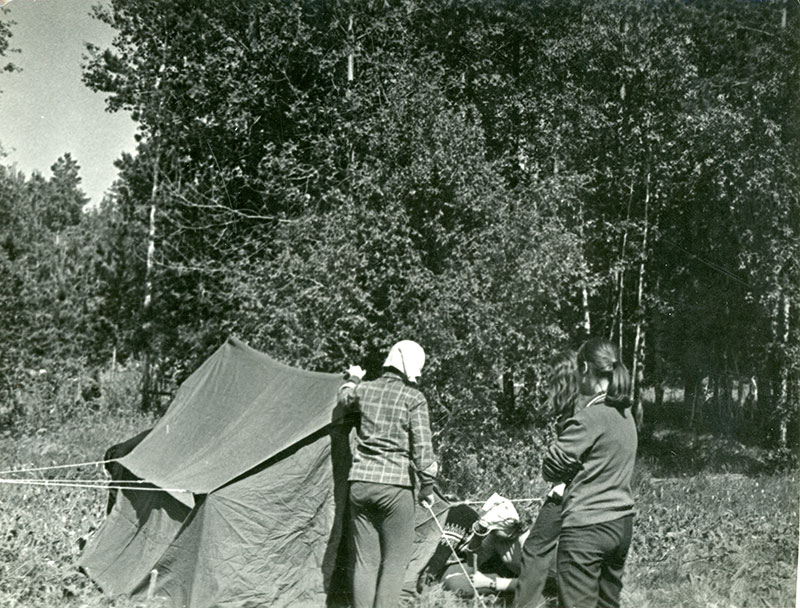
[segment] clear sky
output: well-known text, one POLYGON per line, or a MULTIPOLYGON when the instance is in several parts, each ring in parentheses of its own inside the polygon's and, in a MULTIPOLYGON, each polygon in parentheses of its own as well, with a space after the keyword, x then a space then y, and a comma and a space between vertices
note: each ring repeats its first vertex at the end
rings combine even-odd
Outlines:
POLYGON ((10 59, 23 70, 16 73, 0 72, 0 145, 7 155, 0 163, 15 166, 27 175, 36 170, 49 178, 51 165, 67 151, 81 166, 82 187, 93 204, 97 204, 117 175, 113 163, 124 151, 134 152, 136 126, 127 113, 119 112, 113 114, 106 112, 104 95, 92 92, 81 82, 81 66, 86 41, 108 48, 113 38, 113 29, 89 16, 91 8, 101 0, 0 0, 7 12, 0 11, 0 20, 14 22, 10 46, 21 51, 0 59, 2 66, 10 59))

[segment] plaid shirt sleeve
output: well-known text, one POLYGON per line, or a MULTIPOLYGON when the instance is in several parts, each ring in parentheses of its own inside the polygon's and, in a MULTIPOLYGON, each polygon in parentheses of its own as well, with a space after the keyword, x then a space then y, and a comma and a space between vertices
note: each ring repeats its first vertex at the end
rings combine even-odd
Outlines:
POLYGON ((429 420, 428 405, 425 397, 421 395, 421 399, 409 407, 409 431, 411 450, 411 456, 422 486, 434 483, 438 470, 434 455, 429 420))

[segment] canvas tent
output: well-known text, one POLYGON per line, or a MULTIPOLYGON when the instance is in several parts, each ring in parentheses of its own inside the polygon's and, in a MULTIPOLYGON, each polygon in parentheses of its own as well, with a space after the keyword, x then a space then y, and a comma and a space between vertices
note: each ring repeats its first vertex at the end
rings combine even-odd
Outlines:
MULTIPOLYGON (((155 596, 166 598, 168 605, 185 608, 346 605, 348 559, 343 530, 346 525, 347 475, 350 463, 350 422, 336 407, 336 395, 342 376, 306 371, 286 366, 232 338, 227 341, 181 385, 170 407, 154 428, 110 450, 115 461, 109 469, 113 477, 139 481, 138 489, 122 490, 110 498, 107 519, 88 542, 79 565, 107 594, 147 594, 155 570, 155 596)), ((414 559, 407 573, 408 590, 439 540, 435 523, 423 508, 419 509, 414 559)), ((436 510, 442 520, 447 506, 440 502, 436 510)))

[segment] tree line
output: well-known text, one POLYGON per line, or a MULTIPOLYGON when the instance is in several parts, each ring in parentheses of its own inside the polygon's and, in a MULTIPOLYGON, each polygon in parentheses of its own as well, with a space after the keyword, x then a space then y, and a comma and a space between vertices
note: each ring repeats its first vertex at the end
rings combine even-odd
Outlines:
MULTIPOLYGON (((87 86, 106 95, 109 111, 130 111, 139 125, 137 153, 118 159, 119 178, 98 207, 83 212, 77 165, 69 156, 58 160, 50 180, 3 170, 1 268, 5 379, 43 358, 78 358, 90 367, 127 359, 143 360, 148 386, 165 380, 173 387, 231 333, 289 363, 330 372, 355 361, 376 371, 389 344, 404 336, 418 340, 432 356, 425 382, 444 459, 480 445, 485 432, 520 442, 548 417, 542 406, 542 383, 548 357, 593 333, 617 341, 635 381, 635 399, 652 386, 658 406, 668 385, 684 388, 684 415, 730 432, 755 431, 765 441, 786 447, 797 419, 798 369, 798 17, 796 5, 779 1, 522 1, 310 0, 295 3, 243 0, 215 3, 112 0, 94 15, 117 30, 112 48, 89 47, 83 76, 87 86)), ((0 52, 6 52, 9 30, 0 30, 0 52)))

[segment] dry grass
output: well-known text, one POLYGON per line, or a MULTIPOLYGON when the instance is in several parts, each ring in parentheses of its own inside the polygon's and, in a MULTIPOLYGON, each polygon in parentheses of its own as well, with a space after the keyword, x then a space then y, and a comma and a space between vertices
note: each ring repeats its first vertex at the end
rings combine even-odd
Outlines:
MULTIPOLYGON (((67 488, 3 484, 0 488, 0 529, 4 535, 0 553, 0 605, 11 607, 85 606, 89 607, 114 606, 121 607, 125 604, 104 597, 86 577, 79 573, 76 566, 82 542, 103 520, 106 495, 103 489, 67 488)), ((88 419, 72 419, 56 431, 41 430, 34 435, 15 438, 7 435, 0 440, 0 468, 4 471, 100 460, 107 445, 135 434, 150 422, 143 416, 98 416, 88 419)), ((36 472, 24 475, 30 477, 76 479, 105 479, 101 466, 89 466, 76 469, 49 470, 46 475, 36 472)), ((2 475, 6 478, 23 476, 2 475)))

